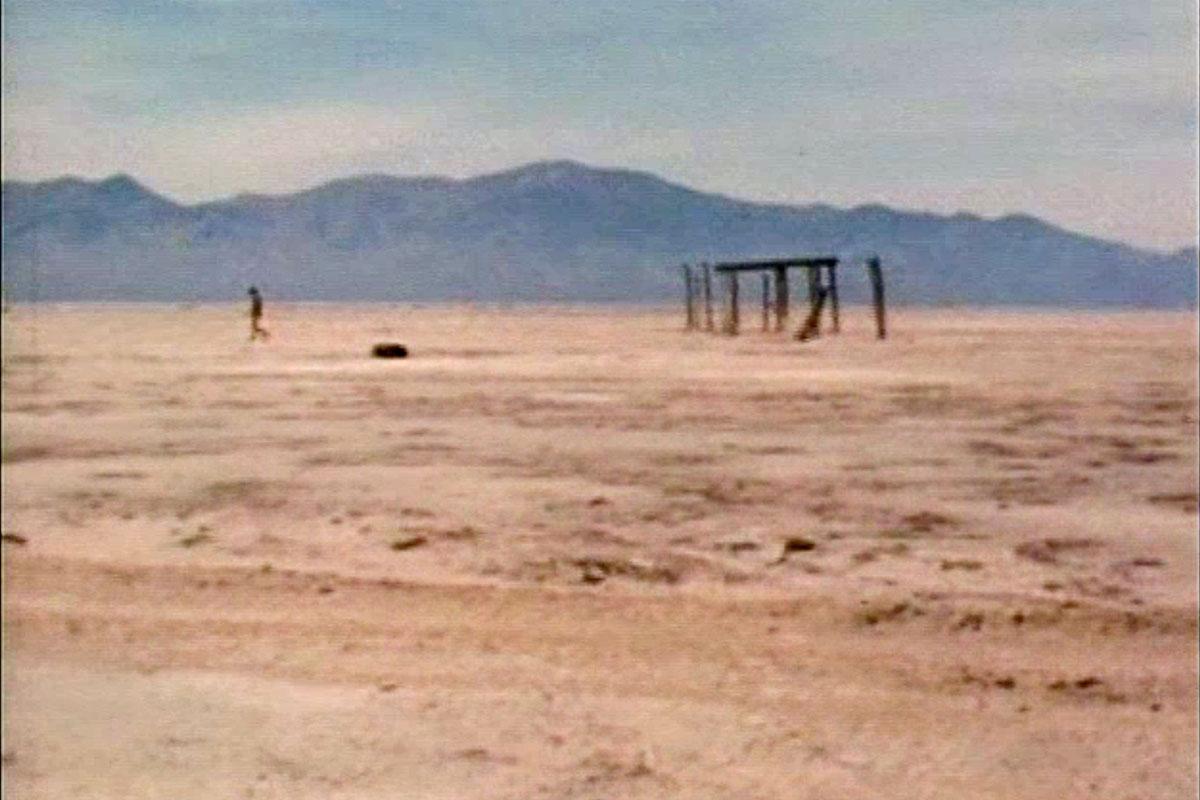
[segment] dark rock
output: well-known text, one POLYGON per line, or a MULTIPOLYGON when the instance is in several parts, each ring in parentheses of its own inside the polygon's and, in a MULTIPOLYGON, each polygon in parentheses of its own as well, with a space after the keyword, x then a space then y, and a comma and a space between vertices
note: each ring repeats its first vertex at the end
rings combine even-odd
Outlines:
POLYGON ((391 543, 391 549, 397 551, 403 551, 413 549, 425 545, 428 541, 427 537, 419 535, 395 540, 391 543))
POLYGON ((372 356, 376 358, 389 358, 393 359, 400 358, 406 358, 408 355, 408 350, 404 345, 396 343, 378 343, 373 346, 372 351, 372 356))

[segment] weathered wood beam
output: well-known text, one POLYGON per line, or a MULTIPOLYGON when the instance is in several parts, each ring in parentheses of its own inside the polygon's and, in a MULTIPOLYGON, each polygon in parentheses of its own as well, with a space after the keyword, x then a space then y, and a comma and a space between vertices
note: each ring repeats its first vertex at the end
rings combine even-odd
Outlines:
POLYGON ((826 268, 827 272, 827 287, 829 295, 830 313, 832 332, 836 334, 840 332, 840 324, 839 301, 837 279, 837 270, 836 266, 830 266, 826 268))
POLYGON ((726 329, 726 333, 730 335, 738 335, 740 327, 739 286, 738 274, 734 273, 729 273, 727 278, 728 284, 729 314, 726 329))
POLYGON ((816 297, 811 307, 810 312, 802 327, 797 331, 795 338, 800 341, 806 341, 820 336, 820 315, 828 294, 827 290, 818 286, 816 290, 816 297))
POLYGON ((695 298, 693 275, 691 267, 686 263, 682 265, 685 288, 686 330, 693 330, 696 326, 696 318, 694 302, 695 298))
POLYGON ((788 275, 786 267, 775 267, 775 288, 776 292, 775 301, 775 331, 780 332, 786 329, 789 315, 789 302, 790 294, 788 284, 788 275))
MULTIPOLYGON (((821 296, 822 290, 821 269, 812 269, 807 272, 808 295, 810 314, 810 318, 813 318, 813 313, 817 308, 819 302, 824 302, 821 296)), ((818 326, 816 333, 819 333, 819 313, 816 317, 816 322, 818 326)))
POLYGON ((886 322, 885 307, 884 286, 880 261, 877 257, 872 257, 867 262, 867 268, 872 288, 877 328, 877 339, 886 339, 886 322))
POLYGON ((714 331, 714 315, 711 276, 711 269, 709 263, 703 263, 703 289, 705 312, 705 329, 710 332, 714 331))
POLYGON ((770 309, 771 305, 770 288, 770 275, 764 271, 761 275, 761 284, 762 294, 761 298, 762 304, 762 331, 767 333, 770 329, 770 309))
POLYGON ((737 262, 722 262, 715 265, 714 269, 719 272, 771 270, 781 267, 786 268, 817 268, 838 264, 838 259, 833 256, 821 256, 817 257, 788 258, 737 262))

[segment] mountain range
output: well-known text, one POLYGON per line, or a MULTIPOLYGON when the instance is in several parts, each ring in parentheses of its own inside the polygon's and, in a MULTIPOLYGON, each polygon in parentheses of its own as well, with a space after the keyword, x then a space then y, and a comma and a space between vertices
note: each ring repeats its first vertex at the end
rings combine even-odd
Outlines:
POLYGON ((70 177, 40 182, 3 182, 2 282, 8 300, 97 301, 214 301, 241 298, 250 283, 262 287, 268 298, 297 300, 662 301, 681 296, 680 263, 830 253, 846 259, 841 285, 849 303, 866 298, 866 281, 857 262, 874 253, 882 259, 891 302, 910 304, 1023 305, 1027 306, 1195 308, 1197 288, 1197 248, 1161 253, 1073 233, 1025 214, 989 219, 965 213, 942 215, 866 205, 845 209, 821 204, 798 206, 752 202, 694 190, 643 172, 595 168, 569 161, 551 161, 468 179, 368 175, 338 180, 286 196, 245 195, 191 205, 176 203, 123 174, 95 182, 70 177))

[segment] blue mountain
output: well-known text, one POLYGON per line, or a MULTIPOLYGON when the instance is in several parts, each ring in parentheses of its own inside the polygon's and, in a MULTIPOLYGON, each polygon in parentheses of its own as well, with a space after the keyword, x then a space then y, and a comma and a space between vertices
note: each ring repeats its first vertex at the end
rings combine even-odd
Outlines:
POLYGON ((968 214, 940 215, 866 205, 845 209, 820 204, 803 206, 756 203, 694 190, 643 172, 595 168, 569 161, 551 161, 464 180, 435 177, 358 176, 284 196, 245 195, 190 206, 173 202, 122 174, 98 182, 67 178, 41 182, 2 183, 3 231, 2 282, 9 299, 202 301, 237 298, 253 282, 277 298, 323 300, 668 300, 680 295, 679 263, 818 252, 838 254, 850 262, 842 282, 849 302, 865 297, 865 284, 852 264, 870 254, 881 256, 895 303, 1092 307, 1194 308, 1197 290, 1197 248, 1165 254, 1073 233, 1025 214, 988 219, 968 214))

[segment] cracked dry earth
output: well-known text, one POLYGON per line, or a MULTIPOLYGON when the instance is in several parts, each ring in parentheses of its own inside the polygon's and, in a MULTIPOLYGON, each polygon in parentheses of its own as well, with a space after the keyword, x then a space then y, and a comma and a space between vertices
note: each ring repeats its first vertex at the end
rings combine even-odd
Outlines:
POLYGON ((249 346, 241 307, 15 308, 3 318, 3 773, 5 797, 486 798, 1181 798, 1197 794, 1197 437, 1195 315, 896 311, 892 340, 874 342, 865 309, 845 309, 843 334, 804 344, 751 332, 736 338, 681 332, 677 313, 614 309, 372 306, 274 306, 270 344, 249 346), (404 341, 413 356, 400 362, 368 359, 373 342, 404 341))

